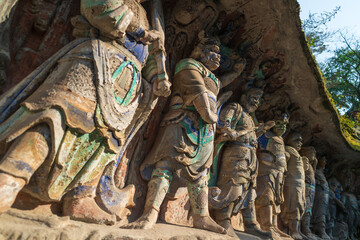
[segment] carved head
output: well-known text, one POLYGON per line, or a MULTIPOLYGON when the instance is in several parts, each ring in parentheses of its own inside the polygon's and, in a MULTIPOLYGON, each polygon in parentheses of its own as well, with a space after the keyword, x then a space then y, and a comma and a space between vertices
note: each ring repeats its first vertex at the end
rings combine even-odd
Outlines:
POLYGON ((278 136, 282 136, 286 131, 286 127, 289 122, 289 118, 287 114, 285 113, 281 114, 277 113, 274 120, 275 121, 275 125, 271 130, 274 134, 278 136))
POLYGON ((300 152, 301 155, 306 157, 308 158, 310 163, 314 168, 314 170, 316 166, 318 161, 316 157, 316 151, 314 147, 310 146, 306 147, 303 147, 300 152))
POLYGON ((339 181, 334 177, 333 177, 329 179, 328 183, 330 188, 335 194, 338 199, 340 199, 340 195, 343 190, 343 188, 339 181))
POLYGON ((325 167, 327 162, 326 157, 325 158, 324 156, 320 158, 318 163, 318 167, 320 168, 324 168, 325 167))
POLYGON ((244 94, 241 97, 240 103, 246 112, 250 113, 256 111, 257 107, 258 108, 263 92, 261 89, 257 88, 251 88, 244 94))
POLYGON ((218 38, 216 37, 205 37, 205 33, 203 31, 199 33, 199 38, 200 42, 194 49, 190 57, 195 59, 199 61, 205 65, 210 71, 215 71, 220 65, 220 42, 218 38))
POLYGON ((286 145, 290 146, 294 148, 299 152, 302 146, 302 139, 303 141, 301 134, 297 132, 290 132, 286 137, 286 145))
MULTIPOLYGON (((101 35, 111 39, 124 39, 127 26, 127 24, 119 24, 122 22, 127 23, 130 21, 134 14, 132 11, 128 11, 124 10, 126 8, 125 3, 121 0, 88 0, 84 1, 81 1, 81 15, 90 23, 92 27, 96 29, 101 35)), ((130 4, 135 4, 143 2, 143 0, 131 0, 134 1, 130 4)))

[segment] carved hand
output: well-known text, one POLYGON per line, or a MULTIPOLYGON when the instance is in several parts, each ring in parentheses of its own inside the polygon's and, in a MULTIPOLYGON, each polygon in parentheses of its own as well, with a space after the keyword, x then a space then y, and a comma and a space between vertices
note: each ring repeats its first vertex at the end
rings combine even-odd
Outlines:
POLYGON ((148 45, 157 40, 160 38, 160 33, 156 30, 145 30, 145 34, 143 38, 140 39, 141 42, 147 45, 148 45))
POLYGON ((245 67, 245 64, 243 62, 239 62, 235 64, 233 68, 234 70, 237 74, 238 77, 243 71, 245 67))
POLYGON ((158 96, 167 97, 171 94, 171 89, 170 91, 171 84, 168 80, 164 79, 160 80, 156 79, 154 82, 153 86, 153 90, 154 94, 158 96))

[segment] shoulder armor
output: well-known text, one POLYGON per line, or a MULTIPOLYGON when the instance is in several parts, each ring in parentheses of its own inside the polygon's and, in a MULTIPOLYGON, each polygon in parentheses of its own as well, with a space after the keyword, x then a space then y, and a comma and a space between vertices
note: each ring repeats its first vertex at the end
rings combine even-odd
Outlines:
POLYGON ((285 149, 286 151, 292 155, 297 156, 295 157, 300 157, 300 155, 296 149, 290 146, 286 146, 285 149))
POLYGON ((190 70, 194 70, 199 72, 204 77, 208 75, 208 71, 201 63, 194 59, 190 58, 185 58, 187 59, 183 59, 178 62, 175 69, 175 74, 176 74, 181 71, 186 69, 190 70))

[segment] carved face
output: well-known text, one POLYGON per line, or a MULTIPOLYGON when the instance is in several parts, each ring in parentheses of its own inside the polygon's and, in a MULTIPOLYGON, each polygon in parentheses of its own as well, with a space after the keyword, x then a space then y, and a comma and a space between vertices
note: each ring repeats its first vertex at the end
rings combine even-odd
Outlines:
POLYGON ((220 53, 219 55, 220 50, 219 46, 215 45, 205 45, 202 50, 201 54, 200 55, 200 61, 211 71, 213 71, 217 69, 220 65, 220 53))
POLYGON ((275 126, 270 130, 277 136, 282 136, 286 131, 287 121, 281 120, 276 120, 275 122, 275 126))
POLYGON ((287 142, 287 146, 288 145, 294 148, 298 151, 301 149, 302 145, 302 140, 303 140, 300 134, 298 133, 292 133, 289 137, 287 142))
POLYGON ((319 160, 318 165, 319 168, 322 168, 326 166, 326 158, 325 157, 321 157, 319 160))
POLYGON ((331 178, 329 181, 329 185, 330 189, 332 189, 335 194, 341 194, 341 193, 343 190, 342 186, 339 181, 335 178, 331 178))
POLYGON ((258 108, 262 94, 262 91, 260 90, 251 90, 246 93, 246 97, 244 101, 242 98, 241 105, 244 107, 245 111, 250 113, 256 111, 257 107, 258 108))

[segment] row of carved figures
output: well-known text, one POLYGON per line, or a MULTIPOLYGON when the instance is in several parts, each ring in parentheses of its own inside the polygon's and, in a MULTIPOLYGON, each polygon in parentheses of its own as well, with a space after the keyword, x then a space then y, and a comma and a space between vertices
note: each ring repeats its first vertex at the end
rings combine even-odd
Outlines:
MULTIPOLYGON (((113 224, 119 219, 124 219, 134 205, 133 200, 137 186, 130 185, 120 189, 115 182, 116 170, 133 137, 149 116, 160 96, 168 97, 170 93, 170 84, 165 69, 164 40, 159 25, 150 30, 146 14, 139 1, 102 1, 88 0, 81 2, 81 16, 73 19, 75 40, 64 47, 0 99, 0 155, 0 212, 4 212, 10 208, 21 190, 44 202, 62 201, 62 213, 76 220, 98 223, 113 224), (149 55, 148 46, 154 43, 149 55)), ((154 145, 140 167, 141 178, 149 181, 143 215, 136 221, 123 227, 150 229, 157 221, 161 205, 174 179, 182 179, 186 183, 192 211, 194 227, 235 236, 231 221, 232 215, 241 212, 245 231, 264 238, 315 239, 310 229, 311 215, 313 211, 313 231, 324 239, 328 238, 324 227, 329 226, 329 236, 340 217, 337 207, 345 211, 336 189, 328 186, 323 171, 326 162, 321 159, 316 170, 315 150, 310 147, 301 149, 302 139, 298 133, 290 132, 283 138, 289 119, 288 114, 278 114, 275 119, 264 124, 255 124, 252 115, 259 105, 264 89, 249 85, 239 102, 225 103, 229 97, 228 93, 219 94, 223 88, 239 77, 245 66, 244 60, 236 63, 231 71, 218 77, 213 73, 220 65, 220 43, 217 37, 202 37, 189 57, 178 62, 173 77, 169 110, 162 119, 154 145), (278 228, 278 215, 290 236, 278 228), (328 225, 326 215, 330 208, 331 212, 328 225)), ((352 237, 360 214, 347 212, 348 231, 352 237)), ((358 212, 357 202, 352 195, 344 195, 344 199, 358 212)), ((153 16, 159 16, 160 6, 155 4, 153 16)))

